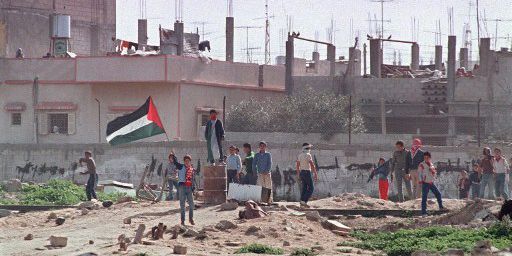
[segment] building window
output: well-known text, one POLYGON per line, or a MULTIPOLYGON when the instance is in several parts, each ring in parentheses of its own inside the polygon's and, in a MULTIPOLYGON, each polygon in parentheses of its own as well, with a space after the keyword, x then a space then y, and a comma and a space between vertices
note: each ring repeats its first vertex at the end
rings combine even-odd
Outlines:
POLYGON ((50 113, 52 114, 48 114, 49 133, 56 134, 68 134, 68 114, 66 113, 50 113))
POLYGON ((11 113, 11 125, 17 126, 21 125, 21 113, 11 113))

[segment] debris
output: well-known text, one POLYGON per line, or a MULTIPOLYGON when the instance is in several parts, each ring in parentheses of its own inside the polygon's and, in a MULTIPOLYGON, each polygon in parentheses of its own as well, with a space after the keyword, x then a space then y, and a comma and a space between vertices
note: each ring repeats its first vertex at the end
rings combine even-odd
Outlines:
POLYGON ((352 230, 350 227, 346 226, 339 222, 334 220, 327 220, 322 222, 322 226, 327 229, 332 230, 330 231, 334 230, 346 232, 348 233, 349 232, 352 230))
POLYGON ((0 209, 0 218, 2 217, 6 217, 10 215, 11 215, 11 211, 3 209, 0 209))
POLYGON ((118 204, 123 203, 129 202, 133 201, 133 198, 129 196, 121 196, 123 197, 119 197, 117 201, 118 204))
POLYGON ((33 240, 33 235, 31 234, 27 234, 24 238, 24 240, 33 240))
POLYGON ((184 255, 187 254, 187 247, 185 246, 179 245, 175 245, 173 250, 174 254, 184 255))
POLYGON ((208 236, 205 230, 204 229, 202 230, 197 234, 196 239, 199 240, 203 240, 207 238, 208 238, 208 236))
POLYGON ((459 249, 449 249, 443 254, 446 256, 464 256, 465 254, 463 250, 459 249))
POLYGON ((332 230, 333 233, 338 235, 341 236, 347 236, 351 233, 344 231, 336 230, 332 230))
POLYGON ((309 211, 307 212, 306 213, 306 219, 310 220, 311 221, 316 221, 318 222, 322 220, 322 218, 319 213, 318 211, 309 211))
POLYGON ((3 186, 6 192, 18 192, 22 190, 22 184, 20 180, 18 179, 13 179, 3 182, 3 186))
POLYGON ((261 228, 255 226, 251 226, 246 230, 245 235, 253 235, 259 231, 261 231, 261 228))
POLYGON ((137 229, 135 237, 133 241, 134 244, 139 244, 141 243, 145 228, 146 228, 145 224, 139 224, 138 229, 137 229))
POLYGON ((262 208, 255 202, 251 200, 248 200, 245 204, 245 210, 239 212, 239 218, 242 219, 253 219, 267 216, 269 214, 262 210, 262 208))
POLYGON ((283 241, 283 246, 291 246, 290 242, 286 241, 283 241))
POLYGON ((245 243, 241 242, 234 242, 228 241, 224 244, 227 246, 233 247, 237 247, 245 245, 245 243))
POLYGON ((163 239, 163 235, 167 228, 167 226, 162 223, 157 224, 159 225, 153 227, 151 230, 152 239, 154 240, 163 239))
POLYGON ((472 252, 472 255, 492 255, 492 246, 491 241, 487 240, 482 240, 477 242, 472 252))
POLYGON ((155 245, 155 242, 151 241, 147 241, 146 240, 142 241, 142 244, 145 245, 155 245))
POLYGON ((226 202, 220 205, 220 209, 223 211, 229 211, 236 210, 238 207, 238 203, 234 202, 226 202))
POLYGON ((63 217, 59 217, 55 220, 55 224, 59 226, 63 224, 64 224, 65 220, 65 218, 63 217))
POLYGON ((349 220, 361 218, 363 216, 361 215, 347 215, 346 218, 347 219, 349 220))
POLYGON ((231 229, 233 229, 237 228, 237 225, 235 223, 225 220, 221 220, 220 222, 215 225, 215 229, 216 228, 219 230, 223 231, 231 229))
POLYGON ((47 218, 50 220, 53 219, 57 219, 58 216, 57 215, 55 212, 51 212, 48 216, 47 218))
POLYGON ((49 241, 50 239, 50 245, 53 247, 66 247, 67 245, 68 238, 66 237, 54 236, 50 236, 49 241))
POLYGON ((84 209, 81 210, 81 215, 87 215, 89 212, 89 210, 84 208, 84 209))
POLYGON ((310 248, 314 251, 323 251, 326 249, 324 247, 320 246, 314 246, 310 248))
POLYGON ((131 224, 131 218, 127 217, 128 218, 123 219, 123 223, 126 224, 131 224))
POLYGON ((188 237, 188 238, 192 237, 196 237, 200 234, 198 232, 190 228, 186 230, 184 234, 183 232, 183 237, 188 237))
POLYGON ((108 200, 109 201, 106 201, 102 202, 102 206, 106 208, 108 208, 113 205, 113 202, 108 200))

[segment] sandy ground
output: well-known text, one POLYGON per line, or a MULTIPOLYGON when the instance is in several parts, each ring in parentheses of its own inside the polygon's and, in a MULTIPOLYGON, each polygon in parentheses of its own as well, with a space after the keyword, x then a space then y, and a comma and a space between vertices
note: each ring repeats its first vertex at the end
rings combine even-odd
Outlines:
MULTIPOLYGON (((170 239, 171 234, 164 235, 164 239, 155 241, 145 237, 144 241, 153 241, 153 245, 129 245, 127 252, 118 252, 117 237, 122 234, 132 239, 139 224, 146 224, 146 232, 161 222, 170 227, 179 224, 179 209, 176 201, 153 204, 148 202, 132 202, 116 204, 109 208, 102 208, 90 211, 84 216, 80 210, 72 209, 53 211, 59 216, 65 216, 66 222, 60 226, 47 219, 50 212, 34 212, 23 214, 15 214, 0 219, 0 255, 109 255, 113 254, 132 255, 139 253, 147 253, 147 255, 172 255, 174 245, 180 244, 188 247, 188 255, 221 255, 232 254, 244 244, 259 243, 283 248, 287 254, 298 248, 307 248, 316 247, 321 255, 371 255, 376 253, 353 248, 351 253, 341 253, 337 243, 353 239, 337 235, 322 227, 319 222, 311 221, 305 217, 292 215, 293 210, 282 207, 273 207, 268 217, 251 220, 238 220, 238 211, 220 211, 219 206, 201 207, 194 212, 196 224, 192 229, 196 231, 206 229, 207 238, 202 240, 180 236, 176 239, 170 239), (51 235, 68 237, 68 246, 59 249, 50 248, 48 239, 51 235), (220 232, 213 227, 221 220, 228 220, 238 225, 235 229, 220 232), (245 234, 252 225, 262 230, 250 234, 245 234), (123 219, 131 216, 132 224, 123 224, 123 219), (28 234, 32 234, 35 239, 27 241, 23 238, 28 234), (89 245, 89 239, 95 243, 89 245), (286 241, 290 246, 283 246, 286 241)), ((419 209, 419 200, 399 204, 371 198, 360 194, 346 194, 314 201, 310 203, 312 208, 370 209, 419 209)), ((376 218, 357 217, 353 218, 341 217, 340 222, 355 229, 371 231, 380 230, 389 230, 395 227, 427 226, 435 222, 436 216, 425 218, 399 218, 387 216, 376 218)), ((445 205, 453 212, 463 209, 469 202, 461 200, 446 200, 445 205)), ((435 202, 430 200, 429 205, 430 209, 437 209, 435 202)), ((279 205, 296 205, 298 204, 283 202, 279 205)))

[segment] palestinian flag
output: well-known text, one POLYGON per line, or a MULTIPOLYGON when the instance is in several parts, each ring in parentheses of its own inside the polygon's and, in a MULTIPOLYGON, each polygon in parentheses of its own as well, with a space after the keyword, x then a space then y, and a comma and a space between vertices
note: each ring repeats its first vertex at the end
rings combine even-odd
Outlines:
POLYGON ((150 96, 146 101, 144 105, 131 114, 119 117, 107 124, 107 135, 106 140, 112 145, 118 145, 138 140, 160 134, 165 133, 164 129, 156 108, 150 96))

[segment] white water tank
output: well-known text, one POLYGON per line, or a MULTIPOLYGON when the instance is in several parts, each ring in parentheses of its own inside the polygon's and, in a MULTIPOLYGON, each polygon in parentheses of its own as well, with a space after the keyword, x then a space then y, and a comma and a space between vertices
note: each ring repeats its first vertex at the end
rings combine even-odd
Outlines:
POLYGON ((57 14, 53 14, 51 15, 50 16, 50 37, 53 38, 71 38, 71 34, 70 30, 71 26, 71 19, 69 15, 57 14))

